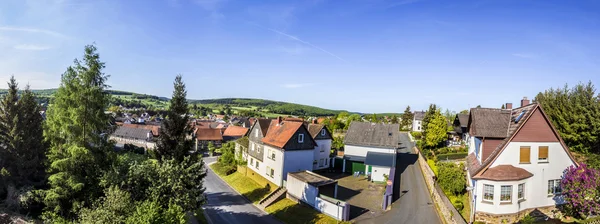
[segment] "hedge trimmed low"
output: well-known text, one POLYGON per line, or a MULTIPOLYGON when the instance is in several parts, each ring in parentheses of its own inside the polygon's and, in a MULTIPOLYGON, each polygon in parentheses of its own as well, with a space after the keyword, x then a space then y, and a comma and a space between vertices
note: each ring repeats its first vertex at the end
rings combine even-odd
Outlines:
POLYGON ((464 152, 461 152, 457 153, 450 153, 437 155, 438 162, 439 161, 450 160, 465 159, 468 155, 468 153, 464 152))

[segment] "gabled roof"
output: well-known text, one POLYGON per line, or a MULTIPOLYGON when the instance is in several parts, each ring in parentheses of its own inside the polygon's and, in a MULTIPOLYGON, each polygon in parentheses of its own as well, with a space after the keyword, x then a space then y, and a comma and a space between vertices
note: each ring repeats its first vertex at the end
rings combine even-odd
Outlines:
POLYGON ((160 133, 160 128, 162 128, 158 125, 142 124, 130 124, 117 122, 117 125, 124 126, 122 127, 135 128, 140 129, 151 130, 153 135, 157 137, 160 133))
POLYGON ((259 118, 257 120, 261 128, 262 135, 265 137, 269 129, 269 127, 271 123, 271 119, 267 119, 259 118))
POLYGON ((206 141, 214 141, 223 140, 223 137, 220 129, 207 129, 203 128, 201 129, 197 129, 196 132, 196 136, 197 140, 206 141))
POLYGON ((493 167, 486 170, 478 177, 481 179, 491 180, 498 181, 516 181, 525 179, 533 176, 533 174, 524 169, 512 166, 513 165, 500 165, 493 167))
POLYGON ((249 129, 244 127, 229 125, 225 130, 223 134, 223 136, 243 136, 247 133, 249 129))
MULTIPOLYGON (((510 115, 506 129, 507 134, 505 138, 487 158, 480 164, 473 152, 467 158, 467 164, 470 174, 474 179, 483 178, 483 174, 502 152, 532 115, 537 110, 539 110, 550 127, 559 140, 559 141, 569 157, 575 164, 577 164, 569 149, 566 145, 553 125, 548 118, 546 114, 538 103, 533 103, 528 105, 510 110, 510 115)), ((469 126, 473 125, 474 118, 471 116, 469 126)), ((477 108, 481 110, 485 108, 477 108)), ((473 136, 478 136, 476 135, 470 134, 473 136)))
POLYGON ((308 130, 312 137, 315 138, 319 135, 321 131, 325 126, 326 125, 318 124, 308 124, 308 130))
POLYGON ((482 137, 499 138, 503 138, 507 137, 508 133, 509 122, 511 118, 511 110, 500 109, 490 108, 472 108, 470 114, 468 125, 469 133, 472 136, 482 137))
POLYGON ((365 146, 380 147, 393 148, 397 148, 399 143, 399 124, 386 124, 363 122, 353 121, 350 126, 345 137, 344 144, 350 145, 365 146))
MULTIPOLYGON (((269 126, 266 136, 262 138, 262 142, 279 148, 284 148, 287 143, 300 128, 305 128, 302 122, 297 122, 283 121, 279 124, 277 120, 273 120, 269 126)), ((304 141, 312 141, 316 146, 316 143, 311 136, 307 136, 304 141)))
POLYGON ((423 120, 426 112, 422 111, 415 111, 414 114, 414 119, 417 120, 423 120))
POLYGON ((457 114, 458 119, 461 127, 465 127, 465 129, 468 125, 469 118, 469 114, 457 114))
POLYGON ((130 138, 141 139, 145 139, 149 136, 147 135, 152 132, 151 130, 142 128, 135 128, 122 126, 118 126, 113 135, 120 137, 130 138))

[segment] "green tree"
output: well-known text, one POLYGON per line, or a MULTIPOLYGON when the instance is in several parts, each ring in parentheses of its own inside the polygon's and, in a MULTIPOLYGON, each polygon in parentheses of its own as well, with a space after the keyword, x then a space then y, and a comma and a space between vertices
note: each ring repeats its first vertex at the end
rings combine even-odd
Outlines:
POLYGON ((447 124, 446 119, 437 109, 432 116, 427 124, 427 131, 424 136, 425 138, 425 145, 429 148, 434 148, 442 145, 447 138, 447 124))
POLYGON ((469 110, 463 110, 459 112, 461 113, 459 114, 469 114, 469 110))
POLYGON ((379 120, 377 116, 378 115, 374 113, 374 115, 373 113, 370 117, 370 122, 377 123, 379 120))
POLYGON ((8 84, 9 88, 6 95, 5 94, 0 103, 0 141, 4 146, 0 148, 0 168, 3 171, 0 175, 0 196, 4 192, 9 185, 14 185, 16 180, 16 173, 18 169, 17 165, 14 161, 16 160, 16 151, 19 146, 18 141, 19 141, 18 136, 20 131, 18 127, 19 120, 18 95, 18 87, 15 79, 12 76, 8 84))
POLYGON ((391 123, 394 124, 398 124, 398 118, 395 114, 393 115, 392 115, 391 119, 391 123))
POLYGON ((414 116, 414 115, 411 110, 410 106, 407 106, 404 112, 401 117, 401 129, 406 129, 410 130, 411 129, 414 116))
POLYGON ((535 99, 543 108, 567 145, 571 150, 584 153, 600 153, 600 97, 596 94, 596 90, 592 82, 585 84, 579 84, 570 89, 566 84, 563 88, 550 89, 538 94, 535 99))
POLYGON ((162 123, 163 127, 157 142, 156 152, 159 160, 174 158, 178 161, 182 161, 185 156, 193 149, 193 140, 187 137, 193 132, 191 125, 188 125, 189 119, 189 110, 186 98, 187 92, 181 75, 177 75, 174 82, 174 89, 167 114, 167 116, 162 123))
POLYGON ((69 67, 62 77, 61 83, 54 97, 53 105, 48 109, 44 132, 44 137, 50 144, 50 148, 47 154, 50 165, 48 169, 49 177, 49 188, 43 192, 46 208, 45 219, 53 219, 61 216, 69 219, 74 217, 76 210, 89 204, 103 192, 98 186, 98 182, 110 163, 114 146, 108 139, 108 135, 112 133, 113 129, 110 124, 110 117, 105 112, 108 107, 110 96, 106 91, 108 87, 105 83, 108 76, 103 73, 104 63, 100 62, 96 47, 88 44, 85 48, 85 53, 82 61, 75 58, 74 65, 69 67))
POLYGON ((466 181, 464 172, 462 166, 456 165, 455 163, 447 162, 438 162, 437 164, 438 170, 438 174, 437 181, 442 189, 447 193, 451 194, 456 195, 462 194, 465 189, 466 185, 466 181))
POLYGON ((422 131, 424 136, 426 136, 427 132, 428 125, 429 121, 433 118, 434 115, 437 111, 437 106, 434 104, 430 104, 429 108, 426 112, 423 119, 422 124, 422 131))
MULTIPOLYGON (((346 120, 344 128, 344 130, 347 130, 349 127, 352 121, 362 121, 362 117, 358 114, 351 114, 346 120)), ((328 129, 331 130, 333 129, 328 129)))

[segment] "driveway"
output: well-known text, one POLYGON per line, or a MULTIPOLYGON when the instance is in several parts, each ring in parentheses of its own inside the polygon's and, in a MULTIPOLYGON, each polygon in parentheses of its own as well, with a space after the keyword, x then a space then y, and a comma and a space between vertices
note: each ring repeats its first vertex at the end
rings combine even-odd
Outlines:
POLYGON ((401 147, 398 151, 397 166, 397 173, 402 173, 395 179, 401 183, 394 190, 399 197, 392 205, 391 211, 386 212, 380 216, 371 219, 358 221, 357 223, 373 224, 410 223, 417 223, 440 224, 442 223, 438 215, 426 185, 418 163, 418 155, 412 150, 413 144, 410 140, 407 133, 400 133, 401 147))
MULTIPOLYGON (((212 223, 217 224, 225 223, 232 224, 245 224, 249 223, 264 224, 282 224, 278 220, 255 207, 254 205, 245 198, 239 194, 223 181, 210 169, 207 167, 206 171, 207 175, 204 181, 205 192, 207 196, 208 203, 202 206, 207 216, 207 220, 212 223)), ((203 158, 205 165, 216 161, 216 157, 203 158)))

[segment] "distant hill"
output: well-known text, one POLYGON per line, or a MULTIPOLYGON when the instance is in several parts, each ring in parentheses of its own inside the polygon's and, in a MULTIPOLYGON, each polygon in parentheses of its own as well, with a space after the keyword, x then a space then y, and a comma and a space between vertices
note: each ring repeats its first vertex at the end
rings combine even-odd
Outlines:
MULTIPOLYGON (((280 115, 313 116, 330 116, 342 112, 342 110, 333 110, 320 108, 318 107, 298 104, 260 99, 236 98, 225 98, 221 99, 187 100, 192 104, 203 107, 209 108, 216 112, 223 110, 225 105, 229 105, 233 111, 251 111, 259 113, 265 116, 272 117, 280 115)), ((146 108, 159 109, 167 107, 169 98, 131 92, 116 90, 107 90, 113 97, 110 105, 121 105, 127 107, 146 108)), ((42 89, 38 90, 32 90, 36 95, 40 103, 50 103, 54 93, 56 93, 57 89, 42 89)), ((6 94, 7 89, 0 89, 0 95, 6 94)))

